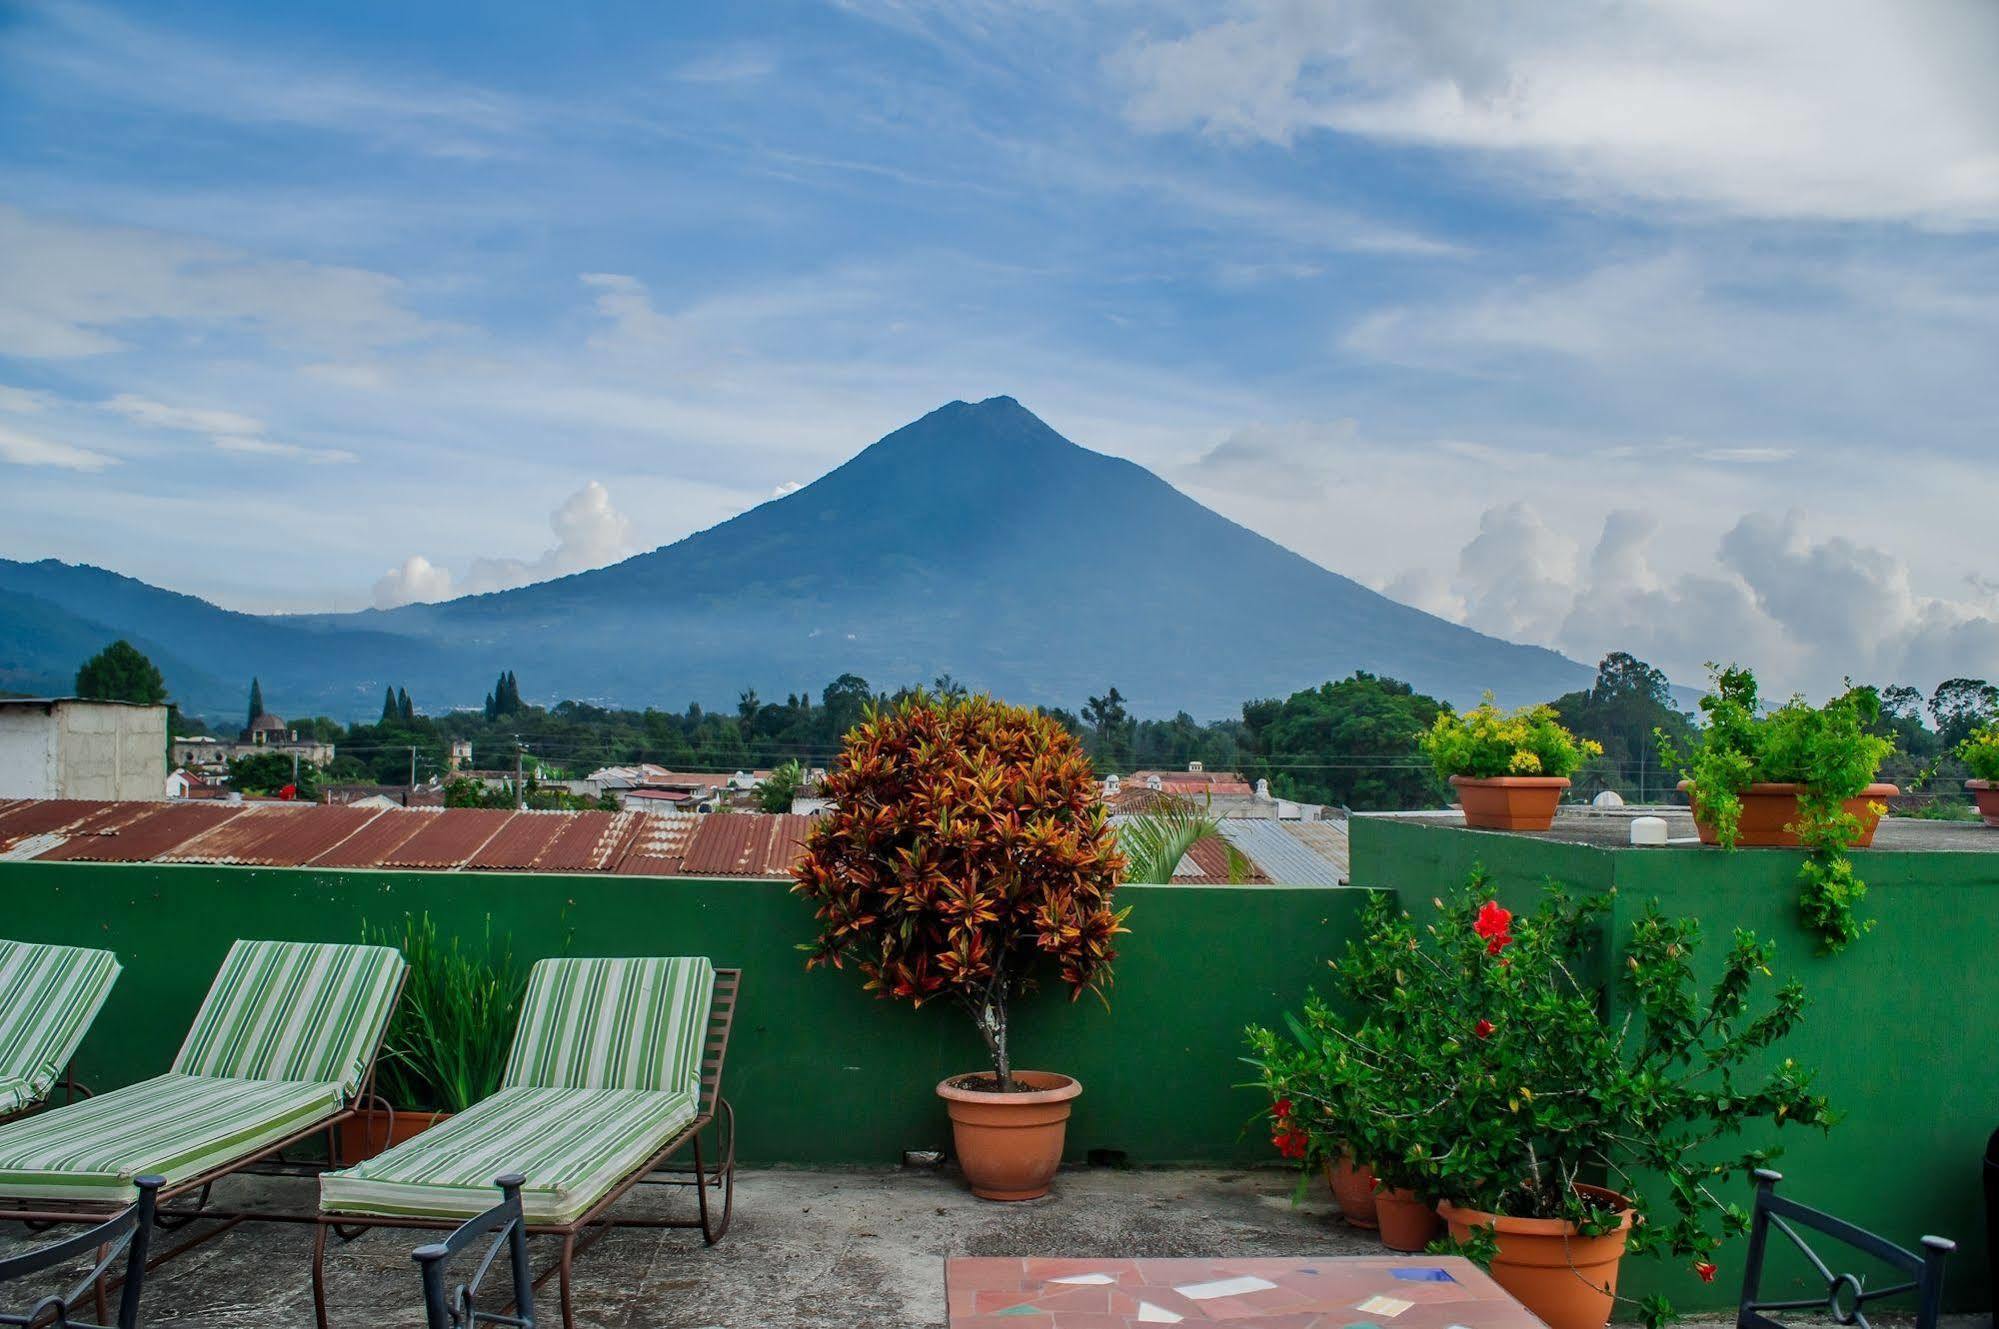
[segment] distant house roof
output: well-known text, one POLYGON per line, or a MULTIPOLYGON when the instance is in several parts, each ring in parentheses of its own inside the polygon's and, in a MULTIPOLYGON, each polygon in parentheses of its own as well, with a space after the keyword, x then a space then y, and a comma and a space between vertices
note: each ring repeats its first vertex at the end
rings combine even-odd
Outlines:
POLYGON ((1253 787, 1240 773, 1175 770, 1168 771, 1142 770, 1121 781, 1121 790, 1150 789, 1157 780, 1160 792, 1200 795, 1249 797, 1254 793, 1253 787))
POLYGON ((286 732, 288 727, 282 718, 266 713, 257 716, 250 724, 247 732, 253 733, 264 732, 286 732))
POLYGON ((1239 851, 1257 863, 1273 882, 1289 885, 1335 886, 1345 884, 1348 874, 1347 828, 1344 822, 1332 821, 1307 822, 1266 819, 1227 818, 1219 821, 1220 834, 1239 851))
POLYGON ((691 790, 716 788, 728 783, 732 773, 698 773, 676 772, 648 762, 633 765, 611 766, 592 772, 588 779, 607 789, 676 788, 691 790))

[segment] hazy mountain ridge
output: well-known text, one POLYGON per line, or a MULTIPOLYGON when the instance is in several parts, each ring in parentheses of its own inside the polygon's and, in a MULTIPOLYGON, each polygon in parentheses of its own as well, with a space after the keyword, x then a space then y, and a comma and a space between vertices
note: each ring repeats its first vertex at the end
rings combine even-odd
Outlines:
MULTIPOLYGON (((944 673, 1017 701, 1071 706, 1115 683, 1141 714, 1231 715, 1246 698, 1282 694, 1363 668, 1397 677, 1457 702, 1489 688, 1510 701, 1546 698, 1588 682, 1589 670, 1548 650, 1501 642, 1388 599, 1204 508, 1138 465, 1073 445, 1010 398, 948 405, 889 435, 812 484, 675 543, 597 570, 498 593, 362 614, 274 617, 242 615, 91 568, 0 562, 0 587, 43 597, 89 618, 151 637, 205 671, 262 675, 273 707, 366 716, 385 682, 408 686, 428 708, 477 703, 499 669, 513 669, 534 698, 576 697, 638 705, 730 704, 745 686, 769 695, 818 686, 847 670, 887 687, 944 673)), ((0 644, 15 630, 0 608, 0 644)))

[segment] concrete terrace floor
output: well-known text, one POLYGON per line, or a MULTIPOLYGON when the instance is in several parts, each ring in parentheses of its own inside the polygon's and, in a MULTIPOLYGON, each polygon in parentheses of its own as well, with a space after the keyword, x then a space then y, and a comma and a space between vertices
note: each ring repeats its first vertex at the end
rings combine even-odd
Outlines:
MULTIPOLYGON (((1049 1198, 1015 1205, 978 1202, 950 1172, 757 1170, 739 1173, 734 1224, 718 1246, 705 1248, 697 1231, 629 1229, 612 1232, 577 1260, 575 1300, 579 1329, 845 1329, 927 1329, 945 1324, 944 1257, 956 1255, 1188 1256, 1207 1255, 1311 1256, 1380 1253, 1379 1242, 1340 1223, 1321 1185, 1294 1207, 1295 1174, 1274 1170, 1231 1171, 1078 1169, 1063 1172, 1049 1198)), ((311 1228, 303 1225, 245 1224, 155 1271, 145 1291, 145 1323, 151 1329, 298 1329, 312 1324, 309 1276, 311 1228)), ((427 1234, 377 1228, 350 1245, 329 1242, 329 1305, 335 1329, 392 1329, 423 1324, 418 1277, 409 1253, 427 1234)), ((218 1187, 215 1203, 307 1208, 314 1202, 314 1182, 295 1178, 252 1178, 218 1187)), ((642 1188, 623 1202, 638 1211, 667 1213, 693 1202, 683 1187, 642 1188)), ((536 1307, 545 1326, 560 1323, 552 1278, 536 1307)), ((0 1255, 21 1243, 21 1226, 0 1225, 0 1255)), ((545 1261, 553 1243, 534 1242, 545 1261)), ((11 1290, 0 1306, 17 1310, 11 1290)))

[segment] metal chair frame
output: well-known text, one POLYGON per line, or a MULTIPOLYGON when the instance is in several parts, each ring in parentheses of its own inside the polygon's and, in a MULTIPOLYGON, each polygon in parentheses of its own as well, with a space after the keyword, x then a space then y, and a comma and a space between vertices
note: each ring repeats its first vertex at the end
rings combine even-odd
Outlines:
POLYGON ((148 1249, 156 1215, 157 1197, 164 1183, 160 1176, 149 1175, 136 1178, 140 1198, 115 1216, 85 1231, 0 1260, 0 1285, 62 1267, 95 1247, 98 1255, 90 1270, 67 1290, 45 1296, 23 1314, 0 1310, 0 1325, 28 1329, 114 1329, 104 1321, 103 1286, 107 1272, 119 1253, 126 1257, 116 1329, 137 1329, 148 1249), (98 1323, 71 1319, 71 1308, 95 1289, 98 1323))
MULTIPOLYGON (((94 1091, 76 1079, 74 1057, 65 1067, 63 1078, 54 1086, 65 1091, 65 1105, 73 1104, 81 1099, 94 1096, 94 1091)), ((0 1113, 0 1125, 45 1110, 53 1093, 53 1087, 50 1095, 31 1103, 26 1104, 7 1113, 0 1113)))
POLYGON ((412 1259, 420 1266, 428 1329, 473 1329, 488 1324, 537 1329, 533 1303, 533 1282, 520 1189, 525 1179, 520 1173, 508 1173, 494 1179, 502 1194, 502 1202, 460 1225, 445 1241, 423 1245, 412 1251, 412 1259), (479 1310, 477 1300, 481 1287, 503 1248, 508 1252, 513 1295, 512 1314, 479 1310), (445 1263, 472 1243, 491 1232, 493 1238, 471 1279, 445 1292, 445 1263))
POLYGON ((1914 1293, 1916 1302, 1915 1329, 1935 1329, 1941 1307, 1945 1260, 1955 1249, 1955 1243, 1945 1238, 1924 1235, 1920 1255, 1825 1212, 1776 1194, 1781 1174, 1768 1169, 1756 1169, 1757 1190, 1745 1261, 1743 1285, 1736 1322, 1739 1329, 1790 1329, 1765 1311, 1811 1311, 1829 1315, 1838 1325, 1874 1329, 1865 1309, 1875 1302, 1914 1293), (1824 1295, 1773 1301, 1758 1301, 1769 1233, 1774 1227, 1798 1248, 1827 1285, 1824 1295), (1850 1272, 1835 1272, 1798 1231, 1799 1226, 1813 1230, 1890 1266, 1909 1279, 1884 1288, 1866 1289, 1863 1278, 1850 1272))
MULTIPOLYGON (((735 1172, 735 1131, 733 1107, 721 1095, 722 1078, 742 973, 740 968, 717 969, 705 1037, 698 1114, 644 1163, 623 1178, 581 1216, 563 1224, 524 1222, 524 1235, 560 1238, 558 1260, 530 1280, 534 1288, 557 1276, 562 1328, 574 1329, 572 1277, 574 1259, 612 1228, 699 1228, 707 1245, 720 1241, 732 1221, 735 1172), (698 1214, 695 1218, 612 1217, 610 1211, 627 1193, 640 1184, 686 1185, 695 1188, 698 1214), (713 1165, 705 1163, 702 1136, 712 1124, 720 1136, 713 1165), (663 1171, 667 1163, 685 1148, 691 1152, 690 1169, 663 1171), (718 1192, 712 1205, 709 1190, 718 1192)), ((458 1219, 323 1213, 317 1215, 312 1272, 313 1297, 317 1329, 331 1329, 325 1294, 325 1255, 329 1230, 346 1243, 377 1227, 451 1232, 464 1221, 458 1219)))

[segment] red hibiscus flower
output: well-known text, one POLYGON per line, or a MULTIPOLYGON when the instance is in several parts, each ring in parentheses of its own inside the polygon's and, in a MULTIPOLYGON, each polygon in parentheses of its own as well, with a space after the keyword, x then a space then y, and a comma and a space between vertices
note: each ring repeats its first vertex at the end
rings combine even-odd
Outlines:
POLYGON ((1481 1018, 1474 1027, 1474 1034, 1481 1039, 1487 1039, 1494 1031, 1495 1027, 1489 1020, 1481 1018))
POLYGON ((1481 907, 1473 928, 1477 935, 1487 940, 1487 950, 1490 955, 1498 956, 1503 949, 1514 940, 1509 929, 1513 914, 1495 901, 1488 901, 1481 907))
POLYGON ((1309 1138, 1305 1132, 1294 1127, 1289 1127, 1272 1135, 1272 1143, 1285 1159, 1301 1159, 1306 1156, 1309 1138))
POLYGON ((1695 1263, 1693 1267, 1694 1271, 1704 1283, 1713 1283, 1719 1267, 1710 1262, 1701 1261, 1695 1263))
POLYGON ((1291 1101, 1287 1098, 1282 1098, 1274 1102, 1272 1111, 1274 1116, 1280 1120, 1290 1116, 1292 1109, 1291 1101))

